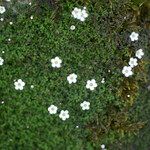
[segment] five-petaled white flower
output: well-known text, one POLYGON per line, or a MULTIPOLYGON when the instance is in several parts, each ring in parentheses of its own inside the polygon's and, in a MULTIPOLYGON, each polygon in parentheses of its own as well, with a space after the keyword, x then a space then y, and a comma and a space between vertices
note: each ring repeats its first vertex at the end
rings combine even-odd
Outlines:
POLYGON ((91 79, 93 80, 88 80, 86 86, 86 88, 92 90, 92 91, 97 87, 97 83, 96 83, 95 79, 91 79))
POLYGON ((6 10, 4 6, 0 6, 0 14, 3 14, 6 10))
POLYGON ((130 67, 132 67, 132 68, 138 65, 137 60, 136 58, 132 58, 131 56, 129 63, 130 67))
POLYGON ((62 60, 58 57, 53 58, 55 59, 51 59, 52 67, 55 68, 60 68, 61 66, 62 60))
POLYGON ((81 21, 85 21, 85 20, 88 16, 88 14, 85 8, 83 9, 82 10, 76 7, 75 7, 73 11, 72 12, 72 16, 77 19, 81 21))
POLYGON ((77 19, 79 19, 79 17, 81 13, 81 9, 80 9, 76 7, 75 7, 73 11, 72 12, 72 16, 77 19))
POLYGON ((1 56, 0 58, 0 65, 3 65, 4 61, 4 60, 1 56))
POLYGON ((142 49, 138 49, 140 50, 137 50, 135 56, 139 59, 141 59, 144 55, 144 53, 142 49))
POLYGON ((90 102, 84 101, 84 102, 80 104, 80 105, 83 111, 84 110, 89 110, 90 108, 90 102))
POLYGON ((129 76, 133 75, 132 68, 129 66, 124 66, 122 72, 125 76, 125 77, 129 77, 129 76))
POLYGON ((69 118, 69 111, 67 110, 61 110, 60 114, 59 115, 60 118, 64 121, 69 118))
POLYGON ((73 25, 71 25, 70 29, 73 30, 75 30, 75 26, 73 25))
POLYGON ((69 83, 70 84, 78 82, 77 81, 77 75, 74 73, 70 74, 67 78, 67 79, 69 83))
POLYGON ((131 41, 137 41, 138 39, 139 34, 135 32, 132 32, 130 36, 131 41))
POLYGON ((55 105, 52 105, 48 107, 48 110, 50 114, 56 114, 58 109, 55 105))
POLYGON ((17 80, 19 81, 14 82, 15 88, 17 90, 23 90, 24 86, 25 86, 25 82, 24 82, 20 79, 17 80))

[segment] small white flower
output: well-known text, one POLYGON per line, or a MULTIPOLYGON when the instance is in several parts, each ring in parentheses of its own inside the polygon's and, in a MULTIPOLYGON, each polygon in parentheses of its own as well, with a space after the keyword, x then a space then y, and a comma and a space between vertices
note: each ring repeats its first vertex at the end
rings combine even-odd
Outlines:
POLYGON ((0 21, 4 21, 4 18, 0 18, 0 21))
POLYGON ((102 78, 101 83, 105 83, 105 78, 102 78))
POLYGON ((2 51, 3 55, 5 52, 6 51, 2 51))
POLYGON ((14 22, 9 22, 10 25, 14 24, 12 23, 14 22))
POLYGON ((86 17, 87 19, 88 15, 85 9, 83 9, 82 11, 82 15, 85 19, 86 17))
POLYGON ((130 36, 131 41, 137 41, 138 39, 139 34, 134 32, 132 32, 130 36))
POLYGON ((59 115, 60 118, 64 121, 69 118, 69 111, 67 110, 61 110, 60 114, 59 115))
POLYGON ((75 30, 75 26, 73 24, 70 28, 71 30, 75 30))
POLYGON ((9 37, 8 41, 10 42, 11 40, 9 37))
POLYGON ((101 146, 102 149, 105 149, 105 145, 103 143, 101 146))
POLYGON ((137 50, 135 56, 139 59, 141 59, 144 55, 144 53, 142 49, 138 49, 140 50, 137 50))
POLYGON ((10 2, 12 0, 7 0, 5 1, 10 2))
POLYGON ((33 16, 34 15, 30 16, 30 19, 33 20, 33 16))
POLYGON ((106 149, 104 144, 102 144, 101 147, 102 150, 108 150, 106 149))
POLYGON ((84 8, 81 12, 81 14, 80 14, 78 19, 83 22, 85 21, 85 20, 88 16, 88 15, 85 9, 84 8))
POLYGON ((86 88, 92 90, 92 91, 97 87, 97 83, 96 83, 95 79, 91 79, 93 80, 88 80, 86 86, 86 88))
POLYGON ((136 58, 130 58, 129 64, 131 68, 132 66, 132 68, 138 65, 137 60, 136 58))
POLYGON ((3 14, 6 10, 4 6, 0 6, 0 14, 3 14))
POLYGON ((29 3, 30 7, 32 4, 30 1, 29 3))
POLYGON ((67 78, 67 79, 69 83, 70 84, 78 82, 77 81, 77 75, 74 73, 70 74, 67 78))
POLYGON ((61 66, 62 60, 58 57, 53 58, 55 59, 51 59, 52 67, 55 68, 60 68, 61 66))
POLYGON ((84 102, 80 104, 80 105, 83 111, 84 110, 89 110, 90 108, 90 102, 84 101, 84 102))
POLYGON ((125 76, 125 77, 129 77, 129 76, 133 75, 132 68, 129 66, 124 66, 122 72, 125 76))
POLYGON ((84 20, 85 22, 85 20, 88 16, 86 9, 84 7, 82 10, 76 7, 75 7, 73 11, 72 12, 72 16, 77 19, 83 22, 84 20))
POLYGON ((78 19, 81 14, 81 9, 80 9, 76 7, 75 7, 73 11, 72 12, 72 16, 77 19, 78 19))
POLYGON ((48 107, 48 110, 50 114, 56 114, 58 109, 55 105, 52 105, 48 107))
POLYGON ((15 88, 17 90, 23 90, 24 86, 25 86, 25 82, 24 82, 20 79, 17 80, 19 81, 14 82, 15 88))
POLYGON ((0 59, 0 66, 2 66, 4 62, 4 58, 3 60, 1 56, 0 59))
POLYGON ((33 89, 34 87, 34 85, 29 86, 33 89))
POLYGON ((127 97, 130 97, 130 95, 127 95, 127 97))

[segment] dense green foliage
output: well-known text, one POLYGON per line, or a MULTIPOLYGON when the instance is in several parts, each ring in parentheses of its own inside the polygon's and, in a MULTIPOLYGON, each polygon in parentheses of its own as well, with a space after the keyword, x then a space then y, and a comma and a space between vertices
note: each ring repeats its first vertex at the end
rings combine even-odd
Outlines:
POLYGON ((99 2, 95 1, 91 2, 61 2, 56 9, 44 5, 35 3, 32 6, 15 4, 15 12, 10 8, 6 13, 4 22, 0 22, 0 37, 1 49, 0 56, 5 60, 3 66, 0 66, 0 99, 5 103, 0 105, 1 114, 0 131, 0 149, 22 149, 57 150, 61 149, 66 150, 74 150, 85 149, 90 150, 95 149, 99 149, 102 143, 109 145, 118 139, 122 138, 129 133, 134 133, 144 125, 136 120, 131 121, 128 111, 136 99, 138 92, 138 87, 145 76, 143 72, 145 64, 142 60, 138 63, 140 64, 134 71, 135 73, 133 77, 126 79, 121 72, 124 65, 127 65, 129 58, 135 54, 135 50, 139 48, 147 49, 148 43, 147 32, 145 29, 129 25, 133 17, 128 8, 129 1, 120 0, 112 1, 112 3, 103 0, 99 2), (89 12, 89 16, 85 22, 81 22, 71 17, 71 12, 74 7, 80 7, 86 5, 89 12), (69 110, 70 118, 63 122, 57 115, 49 115, 47 108, 52 104, 56 105, 61 110, 69 110), (58 55, 63 61, 61 69, 52 69, 50 60, 58 55), (86 81, 93 78, 97 80, 98 86, 95 91, 90 91, 85 88, 86 81), (139 32, 141 37, 139 43, 130 43, 129 36, 133 30, 139 32), (14 80, 21 79, 27 84, 22 92, 14 89, 14 80), (77 83, 73 85, 69 85, 66 79, 70 73, 75 73, 79 76, 77 83), (80 107, 80 103, 86 100, 92 104, 90 110, 84 112, 80 107), (69 30, 71 25, 75 25, 76 29, 73 31, 69 30), (103 77, 107 80, 104 84, 100 83, 103 77), (9 25, 9 21, 13 21, 13 25, 9 25), (32 14, 34 19, 29 19, 32 14), (130 99, 126 96, 130 94, 130 99), (33 89, 29 86, 34 85, 33 89), (7 41, 10 37, 11 41, 7 41))

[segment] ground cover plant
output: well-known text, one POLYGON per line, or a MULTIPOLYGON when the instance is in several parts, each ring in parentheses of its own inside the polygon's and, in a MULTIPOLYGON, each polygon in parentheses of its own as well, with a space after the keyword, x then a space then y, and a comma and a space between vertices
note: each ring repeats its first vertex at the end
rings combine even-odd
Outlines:
POLYGON ((130 7, 131 3, 129 0, 95 1, 97 0, 90 1, 85 1, 21 1, 1 2, 0 43, 1 43, 0 56, 0 96, 1 100, 0 111, 1 109, 0 146, 1 149, 30 149, 57 150, 61 149, 68 150, 79 150, 85 149, 89 150, 96 149, 105 149, 104 143, 107 149, 112 149, 112 144, 119 140, 122 140, 138 132, 145 124, 145 122, 136 120, 130 111, 134 104, 137 98, 140 85, 146 81, 146 72, 148 64, 148 56, 149 34, 148 25, 144 26, 144 22, 147 18, 143 20, 140 19, 141 14, 136 14, 134 9, 130 7), (83 13, 81 17, 81 9, 83 13))

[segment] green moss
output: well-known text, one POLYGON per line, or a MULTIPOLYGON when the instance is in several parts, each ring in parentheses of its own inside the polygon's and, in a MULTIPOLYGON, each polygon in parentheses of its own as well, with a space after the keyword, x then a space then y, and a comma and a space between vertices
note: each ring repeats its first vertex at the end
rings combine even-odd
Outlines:
MULTIPOLYGON (((0 35, 1 51, 5 51, 5 54, 1 54, 5 61, 4 65, 1 66, 0 81, 0 95, 3 102, 5 103, 1 105, 1 136, 0 149, 65 149, 70 150, 75 149, 98 149, 101 143, 110 144, 124 136, 129 132, 135 132, 144 125, 141 122, 137 123, 129 120, 128 110, 135 99, 138 91, 138 68, 135 73, 132 79, 125 81, 121 71, 124 65, 128 63, 130 56, 135 54, 131 49, 136 49, 141 46, 147 48, 146 41, 139 42, 139 45, 133 45, 129 42, 128 38, 133 29, 125 27, 128 21, 123 18, 128 16, 128 1, 112 1, 112 3, 104 1, 98 2, 99 1, 89 2, 84 3, 60 2, 56 10, 45 6, 38 7, 35 3, 31 8, 27 6, 24 11, 16 8, 19 14, 17 16, 7 14, 8 18, 5 22, 0 24, 1 28, 2 36, 0 35), (82 23, 74 19, 70 16, 73 8, 80 5, 87 4, 89 15, 86 21, 82 23), (49 115, 47 109, 52 104, 56 105, 60 110, 65 109, 69 110, 70 118, 64 122, 56 115, 49 115), (50 61, 54 56, 58 56, 64 61, 61 69, 52 69, 50 61), (92 78, 96 79, 98 86, 95 91, 92 92, 85 89, 86 81, 92 78), (15 80, 21 78, 26 84, 24 91, 16 91, 13 84, 15 80), (68 85, 66 78, 71 73, 76 73, 78 76, 78 83, 74 85, 68 85), (85 99, 91 103, 91 107, 89 111, 85 112, 81 110, 80 105, 85 99), (14 16, 14 23, 11 27, 8 22, 12 16, 14 16), (134 97, 127 100, 128 90, 134 97), (77 28, 73 31, 69 30, 71 25, 75 25, 77 28), (100 84, 103 77, 107 78, 105 84, 100 84), (34 14, 34 18, 32 21, 29 17, 34 14), (35 85, 33 89, 30 88, 31 85, 35 85), (132 85, 126 85, 129 81, 132 85), (8 38, 12 38, 9 43, 8 38)), ((141 34, 146 35, 142 29, 135 27, 141 34)))

